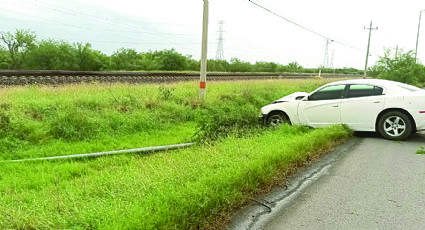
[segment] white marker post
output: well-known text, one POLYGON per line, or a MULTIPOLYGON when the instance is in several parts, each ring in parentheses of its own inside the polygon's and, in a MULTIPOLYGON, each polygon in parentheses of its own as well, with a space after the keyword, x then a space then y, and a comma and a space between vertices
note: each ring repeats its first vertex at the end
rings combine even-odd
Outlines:
POLYGON ((206 91, 206 80, 207 60, 207 50, 208 30, 208 10, 209 4, 208 0, 203 0, 204 1, 203 16, 203 22, 202 43, 201 63, 200 68, 200 90, 199 92, 200 100, 204 100, 205 99, 206 91))

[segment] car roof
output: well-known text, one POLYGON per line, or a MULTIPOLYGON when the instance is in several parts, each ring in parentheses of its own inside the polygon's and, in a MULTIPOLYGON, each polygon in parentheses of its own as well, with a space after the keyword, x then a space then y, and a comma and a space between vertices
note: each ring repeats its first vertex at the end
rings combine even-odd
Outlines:
POLYGON ((368 84, 384 86, 393 86, 403 84, 403 83, 388 80, 378 79, 349 79, 351 80, 346 80, 329 83, 326 85, 331 85, 350 84, 368 84))
POLYGON ((348 80, 338 81, 326 84, 325 86, 348 84, 366 84, 370 85, 379 86, 385 89, 386 89, 386 93, 395 94, 400 94, 398 93, 404 94, 408 92, 419 92, 424 93, 424 90, 414 86, 399 82, 389 80, 377 79, 352 79, 348 80))

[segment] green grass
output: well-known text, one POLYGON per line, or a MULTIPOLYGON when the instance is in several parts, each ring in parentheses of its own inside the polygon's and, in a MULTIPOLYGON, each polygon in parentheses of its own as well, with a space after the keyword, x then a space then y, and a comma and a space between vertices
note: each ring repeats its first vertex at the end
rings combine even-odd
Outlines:
POLYGON ((236 208, 289 172, 309 161, 350 136, 350 131, 340 126, 313 130, 303 127, 283 126, 277 129, 261 127, 257 121, 260 107, 293 91, 310 91, 328 81, 317 79, 313 80, 299 80, 212 82, 208 84, 207 100, 201 103, 197 98, 199 85, 194 82, 164 85, 93 84, 53 87, 32 86, 4 88, 0 90, 0 159, 4 160, 84 153, 180 143, 195 140, 202 144, 188 149, 153 154, 116 156, 91 159, 32 162, 0 162, 0 229, 181 229, 214 228, 223 213, 236 208))
POLYGON ((416 154, 425 154, 425 149, 423 146, 419 148, 416 152, 416 154))
POLYGON ((71 85, 55 87, 38 86, 14 87, 0 89, 0 154, 0 159, 17 159, 30 156, 34 157, 81 153, 100 150, 105 151, 120 148, 128 148, 167 144, 194 139, 199 140, 214 140, 226 135, 232 128, 253 125, 259 114, 259 108, 282 96, 295 91, 310 91, 327 81, 324 80, 283 80, 279 81, 209 82, 207 99, 203 104, 198 99, 198 85, 194 82, 164 85, 93 84, 71 85), (137 139, 141 136, 146 138, 139 144, 131 138, 137 139), (174 129, 180 129, 182 134, 176 135, 174 129), (106 140, 118 140, 116 145, 106 140), (153 136, 152 142, 147 136, 153 136))
POLYGON ((26 159, 40 157, 61 156, 66 155, 90 153, 107 151, 157 146, 185 143, 192 141, 194 131, 197 127, 195 123, 189 123, 189 122, 182 125, 178 124, 171 126, 166 130, 160 130, 145 132, 141 132, 118 137, 108 136, 102 136, 96 139, 92 140, 76 142, 68 142, 61 140, 55 140, 43 145, 23 146, 18 146, 15 151, 10 153, 6 152, 2 154, 0 159, 5 160, 26 159))
POLYGON ((50 228, 55 229, 193 229, 205 227, 214 222, 219 213, 246 201, 283 171, 293 169, 294 165, 302 164, 316 153, 333 146, 349 135, 349 131, 341 127, 311 130, 301 127, 284 126, 278 129, 267 130, 260 134, 253 134, 244 138, 230 137, 217 143, 213 146, 208 145, 182 150, 146 155, 133 155, 97 158, 90 160, 31 163, 26 162, 1 164, 0 191, 0 228, 25 229, 50 228))

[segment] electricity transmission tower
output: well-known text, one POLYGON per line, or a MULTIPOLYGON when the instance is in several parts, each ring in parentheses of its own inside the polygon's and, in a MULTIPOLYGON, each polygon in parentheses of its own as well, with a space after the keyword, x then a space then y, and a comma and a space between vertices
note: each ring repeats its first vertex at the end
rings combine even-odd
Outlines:
POLYGON ((370 27, 368 28, 364 27, 364 29, 368 29, 369 31, 368 45, 367 48, 366 60, 365 62, 364 77, 368 76, 367 75, 367 70, 368 62, 369 52, 370 44, 371 32, 372 30, 376 30, 379 28, 377 27, 373 28, 372 25, 372 20, 370 23, 370 27))
MULTIPOLYGON (((329 66, 329 44, 333 42, 334 41, 330 39, 326 39, 325 48, 325 53, 324 57, 323 66, 324 68, 328 68, 329 66)), ((332 61, 333 63, 333 60, 332 61)))
POLYGON ((216 55, 216 59, 219 60, 224 60, 224 52, 223 43, 224 39, 223 35, 224 31, 223 29, 224 21, 219 21, 219 30, 217 31, 218 35, 218 42, 216 55))

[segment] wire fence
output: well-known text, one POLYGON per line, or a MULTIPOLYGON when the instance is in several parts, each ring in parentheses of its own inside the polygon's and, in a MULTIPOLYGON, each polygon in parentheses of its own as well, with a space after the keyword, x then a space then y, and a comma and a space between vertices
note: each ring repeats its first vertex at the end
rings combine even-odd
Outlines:
MULTIPOLYGON (((200 77, 199 73, 181 73, 159 72, 99 72, 77 71, 20 71, 0 70, 0 86, 19 86, 35 84, 50 85, 56 85, 82 83, 98 82, 101 83, 112 83, 119 82, 133 84, 164 83, 183 81, 198 81, 200 77)), ((243 73, 207 73, 207 81, 245 80, 264 79, 308 79, 317 77, 316 73, 243 73)), ((348 74, 322 74, 321 77, 328 78, 358 78, 362 75, 348 74)))

